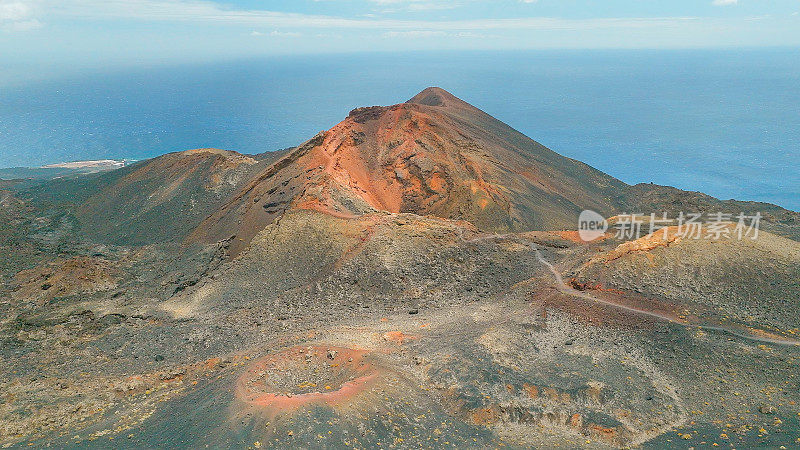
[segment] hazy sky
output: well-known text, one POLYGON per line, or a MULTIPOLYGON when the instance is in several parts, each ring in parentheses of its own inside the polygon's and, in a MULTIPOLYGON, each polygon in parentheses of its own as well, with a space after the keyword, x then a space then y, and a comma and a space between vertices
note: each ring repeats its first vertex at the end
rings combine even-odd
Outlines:
POLYGON ((215 1, 193 0, 0 0, 0 79, 34 78, 92 67, 117 67, 274 54, 414 50, 572 48, 659 48, 800 46, 800 0, 367 0, 215 1))

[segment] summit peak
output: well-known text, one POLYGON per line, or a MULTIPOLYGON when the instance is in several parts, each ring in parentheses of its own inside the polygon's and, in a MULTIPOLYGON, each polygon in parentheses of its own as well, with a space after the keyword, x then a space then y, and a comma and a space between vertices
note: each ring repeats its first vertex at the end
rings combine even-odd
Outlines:
POLYGON ((417 104, 429 106, 445 106, 453 102, 462 102, 462 101, 446 90, 439 87, 428 87, 409 100, 407 103, 417 104))

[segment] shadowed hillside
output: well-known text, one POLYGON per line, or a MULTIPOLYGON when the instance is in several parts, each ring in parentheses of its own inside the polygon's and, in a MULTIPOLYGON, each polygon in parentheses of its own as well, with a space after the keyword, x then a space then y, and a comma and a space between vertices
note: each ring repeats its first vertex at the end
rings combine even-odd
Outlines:
POLYGON ((103 173, 55 180, 36 187, 27 193, 40 205, 51 205, 61 208, 67 207, 78 222, 80 231, 89 238, 102 242, 124 245, 139 245, 173 241, 180 242, 207 216, 216 210, 242 185, 276 158, 280 157, 281 152, 269 153, 255 157, 217 149, 198 149, 167 154, 153 159, 143 161, 121 169, 103 173))

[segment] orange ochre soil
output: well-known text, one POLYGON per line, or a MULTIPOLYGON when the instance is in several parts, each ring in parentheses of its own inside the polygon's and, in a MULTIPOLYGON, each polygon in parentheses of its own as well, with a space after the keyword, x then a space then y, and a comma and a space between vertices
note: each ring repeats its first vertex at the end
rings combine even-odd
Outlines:
POLYGON ((291 411, 303 406, 314 403, 335 406, 349 401, 367 389, 380 376, 380 370, 365 360, 366 350, 326 346, 302 347, 297 346, 265 357, 252 364, 236 381, 235 392, 237 398, 247 404, 277 411, 291 411), (349 379, 336 388, 328 385, 319 387, 320 391, 295 394, 278 389, 279 392, 270 392, 254 389, 251 381, 266 372, 267 383, 260 385, 269 388, 269 374, 276 369, 290 366, 306 360, 315 364, 327 364, 331 370, 349 379))

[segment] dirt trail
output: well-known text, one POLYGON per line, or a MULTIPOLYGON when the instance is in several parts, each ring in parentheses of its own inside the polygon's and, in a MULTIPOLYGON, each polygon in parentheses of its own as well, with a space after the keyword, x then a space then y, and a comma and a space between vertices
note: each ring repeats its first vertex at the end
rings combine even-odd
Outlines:
POLYGON ((535 253, 537 258, 542 264, 546 266, 553 275, 555 279, 558 291, 564 294, 597 302, 637 314, 646 316, 686 326, 689 325, 668 316, 651 311, 635 308, 597 298, 587 293, 575 289, 567 285, 564 281, 560 273, 556 270, 554 266, 545 259, 538 248, 533 244, 529 244, 535 253))
POLYGON ((535 253, 538 260, 549 269, 555 280, 558 291, 564 294, 585 299, 637 314, 688 327, 695 326, 702 330, 720 332, 732 335, 747 340, 756 342, 795 347, 800 345, 800 341, 785 339, 775 339, 750 335, 726 327, 709 325, 694 325, 686 323, 656 312, 635 308, 605 300, 593 296, 587 293, 579 291, 567 285, 563 280, 563 278, 553 265, 544 258, 536 244, 528 243, 530 247, 535 253))
MULTIPOLYGON (((537 244, 523 240, 535 254, 539 262, 545 266, 554 277, 558 291, 563 294, 584 299, 636 314, 687 327, 695 327, 702 330, 728 334, 742 339, 760 343, 794 347, 800 347, 800 341, 789 339, 776 339, 751 335, 727 327, 710 325, 696 325, 684 322, 660 313, 628 306, 602 299, 572 288, 565 283, 562 276, 554 266, 544 258, 537 244)), ((510 234, 493 234, 481 236, 466 240, 461 229, 460 239, 466 243, 474 243, 482 241, 509 238, 510 234)))

